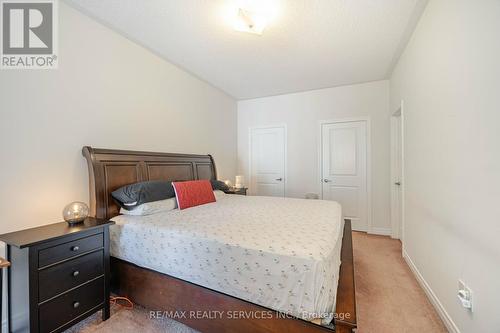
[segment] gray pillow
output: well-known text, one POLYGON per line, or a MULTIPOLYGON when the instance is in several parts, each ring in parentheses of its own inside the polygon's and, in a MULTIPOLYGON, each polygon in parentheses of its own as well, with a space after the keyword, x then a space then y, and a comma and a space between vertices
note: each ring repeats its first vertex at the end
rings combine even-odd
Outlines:
POLYGON ((229 190, 229 188, 223 181, 217 180, 210 180, 213 190, 218 190, 225 191, 229 190))
POLYGON ((127 210, 132 210, 136 207, 144 203, 162 200, 175 197, 175 193, 171 181, 147 181, 132 184, 122 187, 112 192, 111 195, 121 207, 127 210))

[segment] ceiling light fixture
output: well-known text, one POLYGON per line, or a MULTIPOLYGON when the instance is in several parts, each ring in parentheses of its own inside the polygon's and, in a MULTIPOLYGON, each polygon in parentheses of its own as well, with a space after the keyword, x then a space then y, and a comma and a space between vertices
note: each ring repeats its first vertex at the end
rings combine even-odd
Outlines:
POLYGON ((234 29, 238 31, 251 33, 261 35, 267 24, 267 20, 264 15, 259 15, 254 12, 240 8, 239 7, 236 21, 235 19, 234 29))
POLYGON ((230 26, 237 31, 261 35, 265 29, 267 29, 271 23, 275 23, 280 15, 282 6, 282 0, 226 0, 225 5, 221 7, 221 16, 222 20, 225 24, 230 26))

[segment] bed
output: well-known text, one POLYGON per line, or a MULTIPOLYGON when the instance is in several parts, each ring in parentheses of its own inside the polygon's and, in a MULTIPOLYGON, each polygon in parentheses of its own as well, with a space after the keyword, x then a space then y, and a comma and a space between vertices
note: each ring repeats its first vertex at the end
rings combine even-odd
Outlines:
POLYGON ((83 152, 88 161, 91 211, 95 217, 114 219, 116 227, 111 230, 111 250, 112 290, 157 313, 179 314, 175 319, 203 332, 352 332, 356 327, 356 320, 350 220, 343 223, 340 206, 336 202, 217 194, 217 202, 181 211, 177 210, 148 216, 119 216, 118 207, 110 197, 110 192, 121 186, 145 180, 169 180, 216 179, 217 175, 214 161, 210 155, 191 155, 109 150, 84 147, 83 152))

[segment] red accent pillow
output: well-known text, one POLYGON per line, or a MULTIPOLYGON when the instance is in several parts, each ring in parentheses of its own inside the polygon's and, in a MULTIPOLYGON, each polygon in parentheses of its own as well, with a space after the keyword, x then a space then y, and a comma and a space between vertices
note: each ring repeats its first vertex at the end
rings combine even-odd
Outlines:
POLYGON ((210 181, 206 180, 198 180, 194 181, 172 182, 176 194, 177 202, 179 209, 184 209, 216 201, 210 181))

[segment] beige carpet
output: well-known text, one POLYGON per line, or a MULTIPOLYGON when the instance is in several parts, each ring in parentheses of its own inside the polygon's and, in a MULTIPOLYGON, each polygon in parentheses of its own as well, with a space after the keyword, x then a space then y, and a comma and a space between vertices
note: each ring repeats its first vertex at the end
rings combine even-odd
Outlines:
POLYGON ((102 323, 101 316, 101 311, 95 314, 64 332, 65 333, 125 333, 140 332, 163 333, 196 333, 198 332, 180 323, 170 319, 150 319, 148 311, 146 309, 136 306, 132 311, 116 305, 111 307, 111 318, 102 323))
POLYGON ((421 288, 401 255, 401 242, 388 237, 371 235, 355 232, 353 238, 358 325, 358 333, 383 333, 396 332, 400 333, 421 332, 448 332, 421 288))
MULTIPOLYGON (((358 333, 375 333, 446 332, 445 328, 406 264, 401 256, 401 242, 386 237, 370 235, 355 232, 353 235, 357 299, 358 333)), ((111 318, 105 322, 100 321, 100 312, 94 315, 67 331, 73 333, 116 333, 137 332, 168 333, 192 333, 197 331, 192 330, 184 325, 169 319, 149 319, 147 310, 139 307, 129 310, 113 305, 111 318)))

